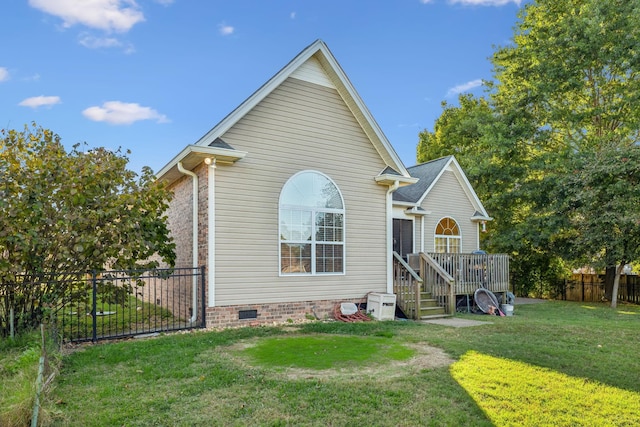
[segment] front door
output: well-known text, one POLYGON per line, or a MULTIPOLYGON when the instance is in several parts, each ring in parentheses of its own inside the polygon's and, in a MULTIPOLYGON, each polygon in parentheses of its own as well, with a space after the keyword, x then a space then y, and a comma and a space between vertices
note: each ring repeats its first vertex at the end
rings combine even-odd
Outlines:
POLYGON ((405 259, 407 259, 407 254, 413 253, 413 221, 404 219, 393 219, 393 250, 399 254, 405 259))

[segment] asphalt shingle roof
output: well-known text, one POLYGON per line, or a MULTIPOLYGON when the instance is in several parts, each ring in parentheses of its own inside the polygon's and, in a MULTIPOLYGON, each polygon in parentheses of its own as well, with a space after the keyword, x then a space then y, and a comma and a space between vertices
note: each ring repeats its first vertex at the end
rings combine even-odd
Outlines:
POLYGON ((412 177, 419 178, 417 183, 397 189, 393 194, 393 200, 398 201, 414 203, 417 203, 427 190, 432 184, 449 161, 452 156, 448 156, 407 168, 407 170, 412 177))

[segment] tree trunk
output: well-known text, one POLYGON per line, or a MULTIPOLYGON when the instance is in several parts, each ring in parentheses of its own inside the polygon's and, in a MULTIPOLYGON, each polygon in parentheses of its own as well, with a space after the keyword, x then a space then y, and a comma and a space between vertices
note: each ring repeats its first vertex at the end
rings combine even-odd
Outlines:
POLYGON ((617 272, 617 266, 613 266, 608 266, 606 267, 604 283, 604 298, 609 301, 612 301, 612 297, 615 278, 618 277, 617 272))
POLYGON ((625 262, 621 262, 617 267, 615 273, 615 277, 614 279, 611 300, 611 305, 610 303, 611 308, 616 308, 617 306, 617 299, 620 277, 625 265, 625 262))

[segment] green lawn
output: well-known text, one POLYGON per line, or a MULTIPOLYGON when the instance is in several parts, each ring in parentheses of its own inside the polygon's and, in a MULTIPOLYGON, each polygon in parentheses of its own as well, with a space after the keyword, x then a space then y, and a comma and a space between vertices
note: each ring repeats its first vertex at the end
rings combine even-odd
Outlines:
POLYGON ((181 334, 87 346, 65 357, 55 388, 45 404, 56 425, 85 426, 205 426, 283 425, 478 426, 512 426, 640 425, 640 307, 625 305, 614 311, 604 305, 561 302, 548 303, 516 306, 513 317, 463 315, 459 317, 492 322, 481 326, 457 328, 408 321, 355 324, 317 322, 273 328, 250 328, 181 334))

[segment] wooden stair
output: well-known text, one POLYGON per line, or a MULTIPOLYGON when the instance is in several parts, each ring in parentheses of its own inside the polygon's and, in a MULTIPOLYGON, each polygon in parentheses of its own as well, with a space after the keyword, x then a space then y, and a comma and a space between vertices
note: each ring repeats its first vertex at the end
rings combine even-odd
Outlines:
MULTIPOLYGON (((437 300, 432 297, 431 293, 427 292, 421 292, 419 308, 419 319, 422 320, 437 318, 448 317, 445 311, 444 307, 439 306, 437 300)), ((407 301, 407 305, 412 309, 414 305, 414 301, 407 301)))

